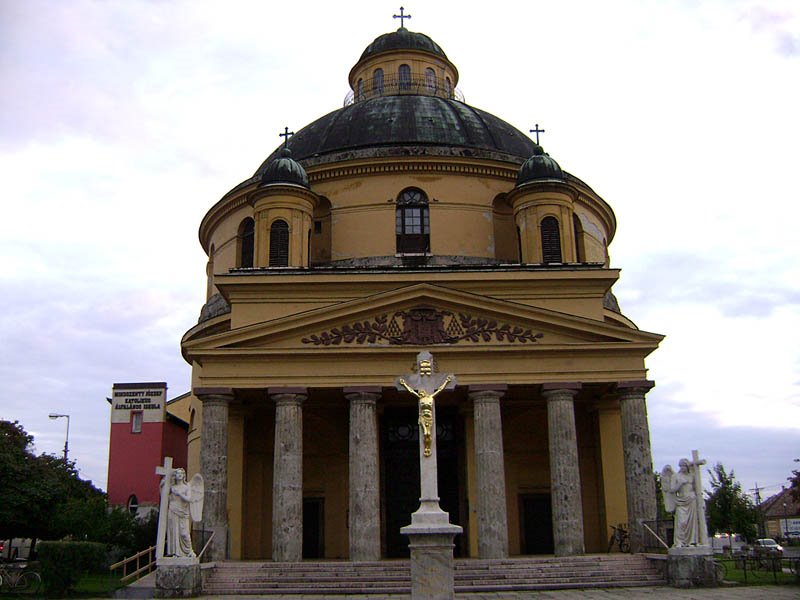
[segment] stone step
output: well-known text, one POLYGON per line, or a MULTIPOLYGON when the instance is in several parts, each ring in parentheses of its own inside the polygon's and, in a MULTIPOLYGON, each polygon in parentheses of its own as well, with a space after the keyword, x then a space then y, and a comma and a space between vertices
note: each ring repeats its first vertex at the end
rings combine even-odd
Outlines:
MULTIPOLYGON (((206 575, 204 583, 204 593, 223 594, 268 595, 311 593, 325 595, 360 594, 406 594, 410 592, 410 563, 406 560, 357 563, 330 561, 291 563, 256 562, 220 562, 206 575)), ((665 584, 664 579, 644 556, 619 554, 560 558, 548 557, 493 560, 459 559, 454 564, 455 590, 460 593, 475 592, 528 591, 551 589, 648 586, 665 584)))

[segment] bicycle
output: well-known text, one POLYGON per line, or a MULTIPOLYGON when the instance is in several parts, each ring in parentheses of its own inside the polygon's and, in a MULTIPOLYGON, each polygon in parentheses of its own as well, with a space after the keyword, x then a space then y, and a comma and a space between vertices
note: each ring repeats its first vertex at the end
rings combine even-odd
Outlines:
POLYGON ((0 566, 0 590, 4 592, 7 591, 12 591, 16 593, 29 593, 34 594, 38 593, 41 587, 42 581, 40 574, 36 571, 24 566, 18 567, 0 566))
POLYGON ((630 543, 629 532, 624 527, 621 522, 617 527, 611 526, 613 532, 609 540, 607 552, 611 552, 614 545, 618 546, 620 552, 626 553, 630 552, 630 543))

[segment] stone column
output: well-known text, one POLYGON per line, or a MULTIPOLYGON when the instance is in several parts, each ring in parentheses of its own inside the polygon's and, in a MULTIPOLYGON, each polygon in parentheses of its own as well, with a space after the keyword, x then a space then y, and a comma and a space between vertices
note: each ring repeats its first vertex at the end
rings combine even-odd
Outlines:
POLYGON ((469 386, 469 396, 473 403, 477 494, 477 518, 478 552, 480 558, 487 559, 506 558, 508 554, 508 535, 503 442, 500 402, 500 398, 504 395, 505 386, 489 388, 478 386, 469 386))
POLYGON ((645 395, 654 384, 649 381, 619 382, 616 387, 619 394, 627 497, 628 523, 632 552, 641 552, 644 548, 644 530, 640 522, 655 520, 657 515, 656 497, 645 395))
POLYGON ((379 486, 378 443, 376 404, 380 396, 380 387, 373 388, 344 388, 345 395, 349 402, 350 412, 349 441, 349 557, 351 561, 376 561, 381 559, 379 486))
POLYGON ((307 397, 305 388, 272 388, 267 391, 276 404, 273 482, 273 510, 272 559, 276 562, 298 562, 302 560, 303 478, 302 468, 303 452, 302 403, 307 397))
POLYGON ((202 403, 201 447, 200 452, 200 468, 204 481, 204 496, 203 519, 205 529, 213 532, 214 538, 207 551, 208 560, 222 560, 228 557, 227 479, 228 421, 229 405, 233 398, 233 390, 228 388, 199 388, 194 390, 194 394, 202 403))
POLYGON ((542 394, 547 401, 548 426, 554 547, 555 556, 567 556, 584 554, 584 536, 579 462, 574 407, 574 397, 582 385, 575 383, 544 384, 542 394))

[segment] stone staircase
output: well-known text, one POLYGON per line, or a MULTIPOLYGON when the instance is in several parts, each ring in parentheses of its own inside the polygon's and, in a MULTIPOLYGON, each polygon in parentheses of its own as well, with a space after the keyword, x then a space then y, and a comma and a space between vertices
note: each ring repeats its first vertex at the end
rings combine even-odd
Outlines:
MULTIPOLYGON (((410 566, 408 560, 387 560, 388 561, 358 563, 333 561, 290 563, 256 562, 219 562, 212 568, 204 570, 203 593, 209 595, 241 594, 252 595, 311 594, 339 595, 348 594, 410 594, 410 566)), ((464 559, 455 561, 455 591, 459 593, 478 592, 649 586, 666 585, 665 580, 657 565, 642 555, 604 554, 578 557, 558 558, 550 557, 495 560, 464 559)))

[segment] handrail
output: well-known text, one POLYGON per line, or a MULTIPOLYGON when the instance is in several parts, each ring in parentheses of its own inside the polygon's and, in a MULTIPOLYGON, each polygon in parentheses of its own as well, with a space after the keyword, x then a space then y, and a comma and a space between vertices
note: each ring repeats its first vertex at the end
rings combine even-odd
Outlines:
POLYGON ((109 567, 109 571, 113 571, 121 567, 123 568, 123 575, 120 579, 120 583, 126 583, 130 580, 137 578, 137 576, 143 573, 149 573, 153 568, 155 564, 155 545, 113 564, 109 567), (130 573, 127 572, 128 564, 136 560, 136 570, 130 573), (144 566, 141 565, 141 557, 147 555, 152 555, 144 566))
POLYGON ((648 526, 646 522, 642 521, 641 523, 666 549, 669 549, 669 545, 652 529, 648 526))
POLYGON ((198 560, 201 560, 203 556, 210 544, 214 538, 216 531, 212 531, 211 535, 198 555, 198 560))

